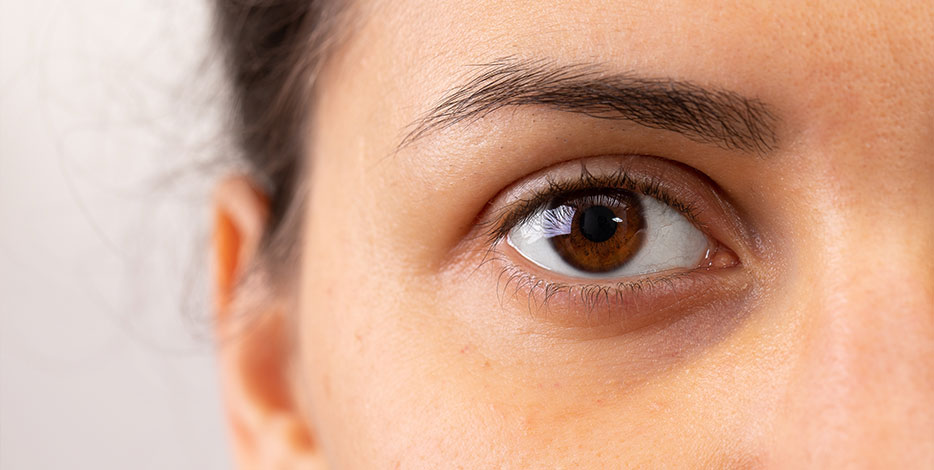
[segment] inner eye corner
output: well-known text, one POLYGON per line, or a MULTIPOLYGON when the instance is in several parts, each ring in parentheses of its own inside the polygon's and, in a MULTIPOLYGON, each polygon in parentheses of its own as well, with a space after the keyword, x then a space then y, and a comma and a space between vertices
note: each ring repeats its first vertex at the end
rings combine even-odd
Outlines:
POLYGON ((709 251, 705 257, 703 267, 710 269, 722 269, 742 266, 742 262, 739 255, 733 250, 726 246, 722 243, 711 238, 715 245, 709 251))

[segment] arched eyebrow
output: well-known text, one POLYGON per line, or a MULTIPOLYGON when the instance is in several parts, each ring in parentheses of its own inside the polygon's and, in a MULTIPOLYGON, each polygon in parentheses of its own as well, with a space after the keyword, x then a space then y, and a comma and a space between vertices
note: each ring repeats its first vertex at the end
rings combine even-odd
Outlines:
POLYGON ((490 63, 472 65, 476 70, 463 85, 457 86, 444 96, 437 105, 410 126, 411 130, 400 143, 400 149, 433 132, 461 123, 470 123, 502 108, 521 106, 542 106, 561 111, 582 114, 593 118, 630 121, 649 128, 676 132, 692 140, 728 149, 764 153, 774 150, 778 144, 776 132, 777 119, 768 106, 756 98, 748 98, 727 90, 706 88, 687 82, 661 78, 642 77, 632 74, 609 74, 594 64, 559 65, 543 60, 533 61, 505 58, 490 63))

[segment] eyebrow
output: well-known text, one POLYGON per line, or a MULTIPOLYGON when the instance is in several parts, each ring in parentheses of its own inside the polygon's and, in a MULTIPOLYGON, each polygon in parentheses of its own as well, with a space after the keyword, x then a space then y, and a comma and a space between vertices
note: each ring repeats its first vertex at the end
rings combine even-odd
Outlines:
POLYGON ((528 61, 509 57, 484 64, 471 65, 475 71, 464 84, 449 91, 436 106, 411 125, 399 148, 406 146, 430 133, 462 123, 474 122, 502 108, 524 106, 543 106, 560 111, 582 114, 593 118, 630 121, 648 128, 673 131, 695 141, 727 149, 763 153, 773 150, 778 144, 776 133, 777 118, 766 104, 755 98, 748 98, 727 90, 705 88, 688 82, 662 78, 641 77, 630 73, 615 74, 605 73, 598 65, 586 64, 559 65, 545 60, 528 61))

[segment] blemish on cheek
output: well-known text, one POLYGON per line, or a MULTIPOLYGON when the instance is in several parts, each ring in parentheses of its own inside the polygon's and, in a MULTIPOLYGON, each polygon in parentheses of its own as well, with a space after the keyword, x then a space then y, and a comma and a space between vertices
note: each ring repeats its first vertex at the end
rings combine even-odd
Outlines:
POLYGON ((460 349, 460 353, 463 354, 465 354, 469 352, 473 349, 472 345, 468 344, 467 344, 460 349))
POLYGON ((364 333, 358 330, 354 332, 354 344, 358 352, 362 353, 365 352, 366 346, 364 339, 364 333))

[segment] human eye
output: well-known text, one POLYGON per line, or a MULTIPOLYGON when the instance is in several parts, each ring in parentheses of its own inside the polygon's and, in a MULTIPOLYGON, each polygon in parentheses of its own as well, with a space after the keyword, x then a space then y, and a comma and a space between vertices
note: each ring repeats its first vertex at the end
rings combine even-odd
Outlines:
POLYGON ((505 291, 526 293, 534 305, 544 306, 555 301, 561 303, 564 320, 574 319, 574 309, 591 311, 601 306, 611 313, 604 318, 616 318, 622 316, 647 318, 651 313, 686 307, 685 299, 715 301, 718 294, 727 295, 736 284, 736 272, 742 270, 741 258, 735 252, 742 236, 728 206, 718 194, 714 184, 698 172, 677 163, 650 156, 609 156, 574 161, 548 168, 517 183, 492 203, 489 241, 504 274, 505 291))
POLYGON ((507 243, 529 261, 545 269, 572 277, 609 279, 650 274, 675 269, 695 268, 708 258, 714 247, 709 239, 682 214, 657 198, 623 188, 599 186, 591 189, 564 191, 553 197, 510 230, 507 236, 507 243))

